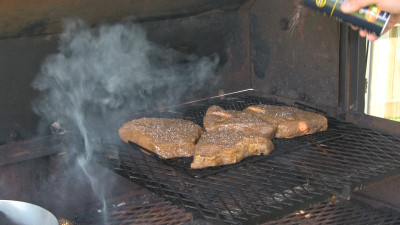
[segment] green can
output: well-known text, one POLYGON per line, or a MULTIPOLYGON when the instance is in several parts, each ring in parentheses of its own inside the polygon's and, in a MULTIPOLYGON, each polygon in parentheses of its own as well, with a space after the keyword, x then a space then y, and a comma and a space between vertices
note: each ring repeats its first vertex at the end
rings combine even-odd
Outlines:
POLYGON ((364 30, 379 36, 383 33, 389 21, 390 17, 390 13, 383 11, 378 7, 376 5, 372 5, 364 8, 355 13, 346 14, 341 11, 340 7, 346 0, 303 0, 303 4, 308 7, 321 12, 329 16, 338 20, 352 25, 364 30))

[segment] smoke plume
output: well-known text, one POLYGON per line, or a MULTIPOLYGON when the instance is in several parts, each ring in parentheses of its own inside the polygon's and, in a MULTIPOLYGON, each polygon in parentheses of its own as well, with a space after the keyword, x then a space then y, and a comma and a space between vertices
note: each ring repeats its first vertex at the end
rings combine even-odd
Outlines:
MULTIPOLYGON (((147 40, 145 30, 136 24, 131 23, 104 25, 92 30, 83 21, 67 21, 59 42, 58 53, 49 56, 43 64, 40 73, 31 85, 42 93, 33 105, 33 109, 41 118, 45 129, 49 129, 49 124, 56 122, 61 124, 62 128, 82 137, 84 144, 84 150, 76 161, 76 166, 81 167, 81 173, 93 179, 87 166, 92 156, 93 152, 99 149, 99 137, 112 137, 118 135, 118 129, 129 117, 133 112, 161 105, 167 106, 179 103, 186 93, 203 89, 205 81, 212 79, 218 63, 218 56, 202 57, 182 53, 162 46, 147 40)), ((91 180, 95 192, 104 200, 100 181, 91 180)), ((73 148, 72 151, 81 151, 80 148, 73 148)))
POLYGON ((40 73, 33 83, 33 87, 43 93, 39 99, 34 103, 34 111, 48 122, 57 121, 64 126, 75 125, 84 136, 104 131, 100 136, 108 135, 108 128, 115 128, 120 120, 128 117, 132 112, 160 105, 168 106, 179 102, 185 93, 202 89, 204 82, 212 76, 218 63, 218 57, 200 57, 185 54, 169 49, 147 40, 145 31, 138 25, 130 23, 111 25, 104 25, 96 29, 89 29, 82 21, 68 21, 65 26, 65 31, 62 35, 59 46, 59 53, 49 56, 42 66, 40 73))

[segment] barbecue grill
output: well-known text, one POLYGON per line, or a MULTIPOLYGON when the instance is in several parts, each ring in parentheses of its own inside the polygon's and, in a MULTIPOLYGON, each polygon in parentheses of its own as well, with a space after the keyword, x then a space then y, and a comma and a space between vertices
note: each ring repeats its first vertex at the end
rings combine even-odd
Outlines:
MULTIPOLYGON (((379 180, 399 172, 399 166, 398 162, 400 155, 396 150, 400 147, 400 139, 395 136, 369 129, 359 127, 353 124, 330 117, 327 131, 290 139, 274 139, 275 148, 272 154, 265 156, 256 156, 248 158, 237 164, 197 170, 190 170, 191 158, 185 158, 162 160, 157 156, 144 153, 143 148, 133 145, 109 146, 110 150, 101 151, 106 155, 99 156, 99 163, 108 167, 117 173, 139 184, 198 215, 205 218, 233 224, 252 224, 274 219, 292 212, 300 210, 316 204, 328 201, 336 196, 348 199, 351 193, 379 180)), ((201 101, 153 114, 144 114, 148 116, 171 117, 191 120, 201 125, 206 109, 212 105, 218 105, 226 109, 241 110, 251 105, 262 104, 283 104, 273 100, 257 97, 247 96, 241 97, 241 92, 239 96, 233 95, 226 96, 222 99, 218 98, 201 101)), ((295 102, 293 104, 306 110, 316 110, 295 102)), ((143 118, 143 113, 136 115, 143 118)))
MULTIPOLYGON (((274 1, 250 0, 191 0, 185 1, 163 0, 114 1, 111 6, 107 1, 75 1, 55 3, 49 0, 43 0, 41 5, 31 5, 29 1, 17 0, 0 6, 0 36, 0 168, 0 198, 28 202, 42 207, 54 214, 62 225, 127 224, 192 224, 398 224, 400 220, 399 194, 397 190, 400 174, 400 123, 364 115, 366 41, 347 26, 303 7, 300 0, 274 1), (328 130, 291 139, 272 139, 275 148, 270 155, 253 156, 235 164, 195 170, 190 168, 191 158, 163 159, 145 148, 134 143, 124 143, 118 136, 118 128, 127 121, 143 117, 181 118, 202 125, 206 110, 214 104, 226 109, 240 110, 256 104, 285 105, 325 115, 328 119, 328 130), (82 87, 75 79, 68 88, 95 89, 105 80, 91 80, 95 74, 105 72, 104 77, 128 76, 120 71, 129 71, 134 76, 137 70, 149 77, 134 77, 147 81, 142 83, 123 82, 127 87, 109 85, 96 96, 101 99, 107 94, 106 90, 123 90, 128 93, 114 92, 109 101, 87 102, 81 105, 87 119, 81 124, 94 125, 88 133, 95 137, 89 141, 71 118, 63 121, 64 112, 72 112, 73 104, 37 105, 38 100, 50 90, 38 90, 38 76, 51 69, 49 62, 73 69, 60 78, 71 78, 80 68, 70 64, 68 46, 64 41, 73 36, 63 32, 62 20, 67 17, 82 18, 87 24, 84 34, 91 37, 85 44, 95 43, 93 49, 100 50, 103 42, 95 42, 105 29, 127 27, 136 29, 112 37, 126 42, 138 30, 145 31, 148 42, 142 41, 142 46, 148 44, 149 59, 135 64, 123 57, 116 60, 108 58, 109 51, 85 55, 88 51, 83 44, 79 49, 83 55, 76 60, 91 77, 82 87), (191 68, 203 68, 214 73, 187 73, 191 68), (48 107, 48 114, 59 116, 52 120, 37 111, 48 107), (109 59, 90 68, 92 62, 104 56, 109 59), (98 70, 110 62, 118 64, 117 68, 106 67, 105 71, 98 70), (153 66, 148 74, 140 66, 147 63, 153 66), (135 99, 134 107, 119 103, 135 99), (176 63, 177 69, 167 67, 170 62, 176 63), (162 83, 171 75, 174 82, 162 83), (50 58, 63 50, 65 55, 50 58), (102 120, 93 119, 99 114, 102 120)), ((112 50, 112 57, 119 47, 125 55, 133 45, 121 45, 112 50)), ((60 100, 69 98, 61 94, 60 100)), ((47 79, 39 79, 43 84, 47 79)))

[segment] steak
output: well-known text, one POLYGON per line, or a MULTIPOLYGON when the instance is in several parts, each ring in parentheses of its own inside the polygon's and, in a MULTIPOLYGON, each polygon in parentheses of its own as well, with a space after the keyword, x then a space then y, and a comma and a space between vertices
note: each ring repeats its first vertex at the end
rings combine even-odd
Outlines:
POLYGON ((197 169, 215 166, 237 163, 247 157, 254 155, 269 154, 274 148, 273 144, 271 140, 248 132, 243 132, 226 129, 221 131, 217 129, 203 134, 195 147, 195 153, 191 167, 193 169, 197 169))
POLYGON ((228 130, 244 132, 249 132, 255 135, 271 139, 275 136, 276 127, 270 123, 266 122, 254 115, 236 110, 225 110, 219 106, 215 105, 209 107, 203 120, 204 127, 207 132, 218 130, 228 130))
POLYGON ((147 118, 145 117, 128 122, 122 125, 122 126, 119 130, 119 135, 124 142, 131 141, 159 155, 165 159, 179 157, 186 157, 193 156, 195 144, 202 132, 202 128, 198 125, 192 122, 187 120, 167 118, 147 118))
POLYGON ((277 128, 275 135, 276 138, 291 138, 308 134, 312 134, 321 131, 327 130, 328 126, 328 122, 326 117, 322 115, 315 113, 288 106, 264 105, 257 105, 253 106, 250 106, 242 111, 244 112, 252 114, 269 123, 274 124, 277 128))

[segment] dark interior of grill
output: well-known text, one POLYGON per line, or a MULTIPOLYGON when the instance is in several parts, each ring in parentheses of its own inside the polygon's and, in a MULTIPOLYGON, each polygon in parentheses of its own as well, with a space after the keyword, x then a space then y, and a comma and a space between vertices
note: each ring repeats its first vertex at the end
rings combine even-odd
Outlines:
POLYGON ((364 114, 365 95, 366 41, 348 26, 303 6, 301 0, 270 1, 254 0, 199 0, 177 1, 172 0, 104 1, 43 1, 39 4, 24 0, 0 2, 0 200, 24 201, 40 206, 54 214, 60 224, 92 225, 98 224, 397 224, 400 220, 400 194, 397 187, 400 183, 400 123, 364 114), (239 110, 256 104, 285 105, 325 115, 328 119, 328 131, 287 139, 273 139, 274 151, 269 155, 253 156, 235 164, 195 170, 190 168, 191 158, 163 159, 145 148, 134 143, 125 143, 118 137, 118 129, 124 122, 143 117, 179 118, 192 121, 201 126, 207 109, 214 104, 226 109, 239 110))

